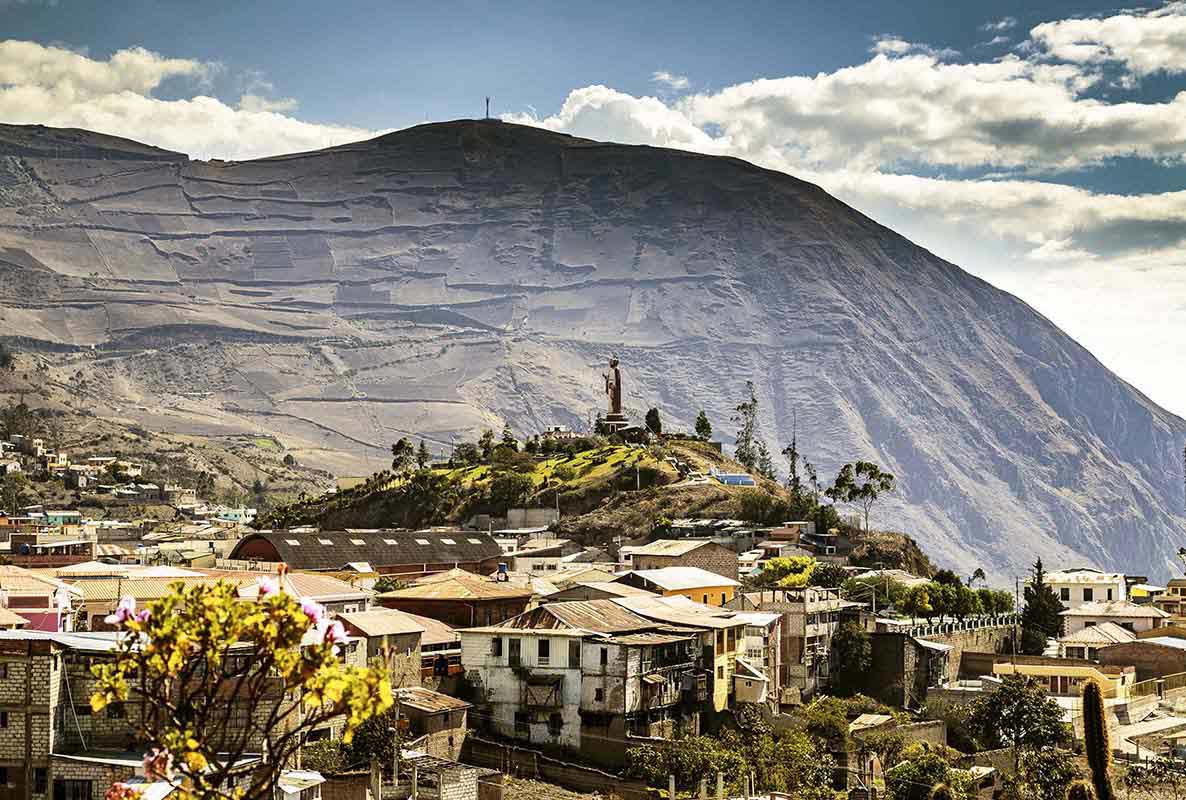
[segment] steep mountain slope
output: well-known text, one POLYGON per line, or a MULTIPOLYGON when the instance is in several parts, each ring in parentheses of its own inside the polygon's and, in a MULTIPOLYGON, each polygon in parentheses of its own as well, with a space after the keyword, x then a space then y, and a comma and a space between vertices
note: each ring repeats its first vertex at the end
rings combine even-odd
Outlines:
POLYGON ((874 511, 877 524, 910 531, 937 561, 1012 576, 1037 554, 1055 563, 1091 563, 1166 576, 1182 535, 1180 458, 1186 423, 1154 405, 1025 304, 935 257, 809 184, 738 161, 649 148, 602 144, 493 121, 467 121, 424 126, 325 151, 241 163, 203 162, 95 133, 0 127, 0 333, 20 347, 54 351, 55 370, 79 384, 98 413, 133 402, 147 407, 145 426, 208 435, 257 430, 276 434, 305 462, 344 472, 378 468, 392 439, 414 433, 446 448, 452 437, 503 421, 526 433, 554 423, 582 425, 603 402, 600 369, 613 351, 622 359, 629 411, 660 405, 668 421, 688 424, 703 406, 722 433, 748 378, 757 384, 763 432, 775 451, 789 438, 794 411, 802 448, 826 476, 844 459, 872 457, 900 476, 901 491, 874 511))

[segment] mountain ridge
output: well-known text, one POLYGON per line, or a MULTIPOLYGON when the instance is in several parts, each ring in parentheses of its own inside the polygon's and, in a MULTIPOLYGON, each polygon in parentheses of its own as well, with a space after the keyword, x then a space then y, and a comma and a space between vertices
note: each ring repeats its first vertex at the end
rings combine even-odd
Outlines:
MULTIPOLYGON (((1016 575, 1032 557, 1170 573, 1182 535, 1180 460, 1186 422, 1157 406, 1025 303, 948 263, 805 181, 741 161, 680 151, 604 143, 501 122, 472 120, 429 124, 326 150, 241 162, 47 157, 51 145, 29 146, 36 131, 0 128, 0 284, 0 337, 10 324, 27 346, 63 350, 54 369, 86 376, 100 408, 126 397, 151 400, 157 425, 208 434, 263 427, 337 471, 379 468, 390 440, 420 434, 443 449, 453 438, 507 422, 526 434, 552 424, 585 425, 601 401, 598 371, 611 351, 622 359, 632 413, 657 404, 668 419, 688 426, 702 405, 722 433, 749 377, 758 385, 761 426, 773 451, 781 449, 797 416, 801 446, 826 478, 844 460, 871 458, 900 475, 903 490, 873 514, 911 532, 941 561, 1016 575)), ((105 152, 105 136, 72 153, 105 152)))

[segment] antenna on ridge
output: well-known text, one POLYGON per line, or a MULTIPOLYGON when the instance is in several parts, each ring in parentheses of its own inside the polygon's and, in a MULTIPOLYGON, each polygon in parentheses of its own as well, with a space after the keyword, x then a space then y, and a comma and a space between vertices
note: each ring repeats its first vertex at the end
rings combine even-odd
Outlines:
POLYGON ((485 119, 490 119, 490 97, 486 95, 485 100, 485 119))

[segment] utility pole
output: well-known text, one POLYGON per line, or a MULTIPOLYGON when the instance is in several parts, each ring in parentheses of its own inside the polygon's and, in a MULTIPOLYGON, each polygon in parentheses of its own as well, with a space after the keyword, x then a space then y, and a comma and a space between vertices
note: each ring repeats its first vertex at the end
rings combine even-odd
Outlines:
POLYGON ((485 115, 485 119, 490 119, 490 97, 486 95, 485 102, 485 106, 486 110, 485 115))

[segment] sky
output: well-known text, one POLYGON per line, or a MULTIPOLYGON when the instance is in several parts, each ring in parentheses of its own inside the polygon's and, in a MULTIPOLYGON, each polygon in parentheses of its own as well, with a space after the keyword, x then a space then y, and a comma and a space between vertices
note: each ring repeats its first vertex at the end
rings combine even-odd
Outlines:
POLYGON ((908 0, 702 3, 693 0, 567 4, 540 1, 422 3, 302 0, 239 2, 171 0, 0 0, 0 122, 89 128, 208 158, 240 159, 324 147, 426 122, 483 116, 486 95, 500 118, 593 138, 734 156, 811 181, 925 247, 1019 297, 1067 331, 1126 380, 1171 411, 1186 413, 1186 0, 1138 5, 1040 0, 994 3, 908 0))

